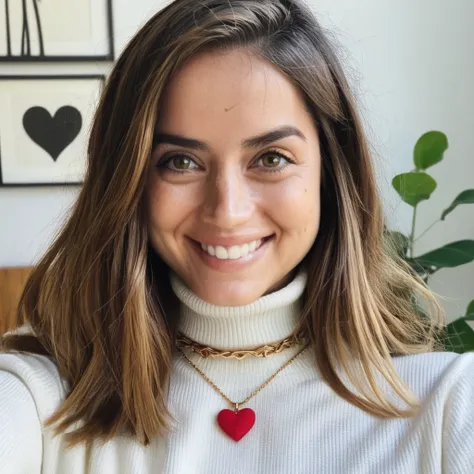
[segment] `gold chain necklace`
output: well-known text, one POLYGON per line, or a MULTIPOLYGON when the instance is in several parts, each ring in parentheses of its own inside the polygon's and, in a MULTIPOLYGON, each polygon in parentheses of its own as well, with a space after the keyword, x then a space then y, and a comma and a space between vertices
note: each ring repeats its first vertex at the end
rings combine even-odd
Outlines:
POLYGON ((178 349, 188 348, 199 355, 204 358, 224 358, 228 359, 233 358, 240 360, 250 356, 266 358, 271 355, 279 353, 288 348, 309 342, 308 332, 304 329, 294 334, 283 340, 274 343, 261 346, 253 349, 229 351, 230 350, 222 350, 200 344, 179 332, 176 337, 176 345, 178 349))
POLYGON ((253 426, 256 418, 255 413, 252 409, 248 408, 240 410, 240 406, 246 403, 262 390, 283 370, 287 367, 311 345, 307 343, 302 349, 281 367, 262 385, 243 401, 239 403, 233 402, 187 357, 182 348, 178 346, 179 351, 194 369, 235 409, 233 410, 224 409, 220 411, 217 417, 218 424, 224 432, 236 442, 243 438, 250 430, 253 426))

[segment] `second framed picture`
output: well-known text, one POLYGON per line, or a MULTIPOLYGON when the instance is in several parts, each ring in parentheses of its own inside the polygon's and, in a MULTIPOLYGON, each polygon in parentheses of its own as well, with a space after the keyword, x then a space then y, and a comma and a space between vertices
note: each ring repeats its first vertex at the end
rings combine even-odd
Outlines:
POLYGON ((112 0, 1 0, 0 5, 0 62, 77 61, 109 61, 114 59, 113 27, 112 16, 112 0))
POLYGON ((2 76, 0 80, 0 186, 6 186, 68 184, 80 184, 83 180, 86 162, 88 136, 92 123, 93 115, 97 106, 104 81, 104 76, 2 76))

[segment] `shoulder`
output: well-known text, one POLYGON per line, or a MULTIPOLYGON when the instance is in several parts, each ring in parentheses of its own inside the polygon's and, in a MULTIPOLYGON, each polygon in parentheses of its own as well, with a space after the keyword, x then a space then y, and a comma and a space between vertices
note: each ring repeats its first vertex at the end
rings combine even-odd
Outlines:
POLYGON ((425 419, 430 421, 426 428, 435 430, 437 434, 433 441, 441 447, 441 457, 443 465, 442 472, 448 472, 464 474, 473 473, 474 458, 474 352, 461 354, 449 353, 433 353, 411 356, 406 356, 394 358, 394 362, 400 374, 417 395, 423 397, 425 419))
POLYGON ((400 375, 420 396, 427 395, 434 391, 439 395, 447 396, 454 390, 459 390, 469 379, 474 391, 474 353, 459 354, 450 352, 433 352, 421 354, 395 357, 392 359, 397 371, 400 375))
POLYGON ((1 472, 16 474, 27 472, 34 474, 40 472, 43 452, 43 421, 53 413, 62 392, 57 372, 52 361, 42 356, 7 353, 9 354, 0 354, 0 458, 1 472))
POLYGON ((474 458, 474 352, 461 354, 442 352, 396 357, 392 359, 400 375, 414 392, 423 399, 424 411, 424 419, 429 421, 425 428, 437 434, 432 441, 439 446, 442 463, 442 472, 465 474, 473 473, 474 458))
POLYGON ((40 355, 15 352, 9 353, 0 353, 0 372, 4 378, 15 378, 23 384, 30 394, 34 401, 39 417, 43 421, 53 414, 56 410, 61 402, 65 398, 67 391, 67 385, 60 376, 58 368, 55 362, 49 357, 40 355))

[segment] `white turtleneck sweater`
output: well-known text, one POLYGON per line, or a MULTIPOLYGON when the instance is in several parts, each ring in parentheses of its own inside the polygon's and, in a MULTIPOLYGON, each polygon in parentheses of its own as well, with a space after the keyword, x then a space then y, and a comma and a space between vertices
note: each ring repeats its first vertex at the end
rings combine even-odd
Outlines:
MULTIPOLYGON (((411 419, 379 419, 362 411, 335 394, 324 381, 316 368, 312 352, 309 348, 242 408, 252 408, 256 414, 255 426, 237 443, 222 432, 215 418, 221 409, 230 408, 227 403, 176 350, 170 388, 169 407, 176 421, 167 437, 154 439, 146 448, 129 437, 121 436, 105 444, 95 442, 90 451, 81 445, 67 451, 62 436, 54 438, 42 425, 64 399, 67 388, 51 359, 41 356, 17 354, 0 354, 0 474, 310 474, 315 473, 326 474, 474 474, 474 354, 434 353, 393 358, 397 371, 421 400, 424 407, 419 416, 411 419)), ((300 272, 288 286, 244 307, 217 307, 200 300, 174 274, 171 279, 173 289, 182 303, 180 329, 188 337, 203 344, 225 349, 249 348, 284 339, 293 332, 300 318, 300 300, 306 281, 306 275, 300 272)), ((302 348, 297 346, 266 358, 250 358, 242 360, 204 359, 194 353, 186 352, 193 362, 233 401, 242 401, 302 348)))

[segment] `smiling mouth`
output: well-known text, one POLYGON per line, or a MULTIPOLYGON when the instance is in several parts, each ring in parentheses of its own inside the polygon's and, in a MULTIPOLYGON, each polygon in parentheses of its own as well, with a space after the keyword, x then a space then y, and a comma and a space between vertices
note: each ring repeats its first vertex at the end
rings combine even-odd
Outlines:
POLYGON ((274 233, 273 235, 241 245, 236 245, 227 247, 218 245, 216 246, 208 245, 191 239, 194 245, 197 246, 208 255, 220 260, 238 260, 242 258, 250 257, 255 252, 264 244, 268 241, 274 238, 274 233))

